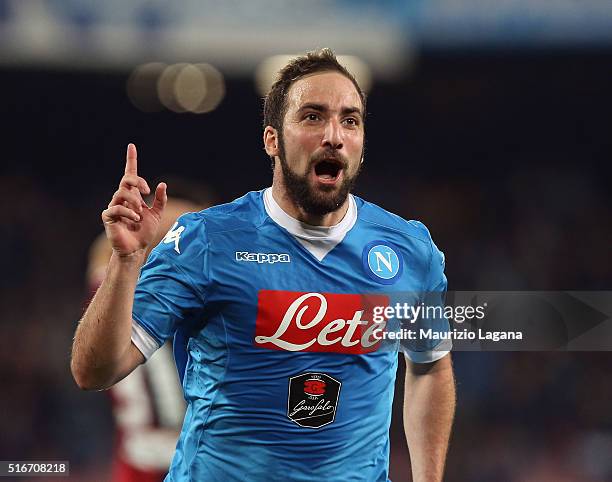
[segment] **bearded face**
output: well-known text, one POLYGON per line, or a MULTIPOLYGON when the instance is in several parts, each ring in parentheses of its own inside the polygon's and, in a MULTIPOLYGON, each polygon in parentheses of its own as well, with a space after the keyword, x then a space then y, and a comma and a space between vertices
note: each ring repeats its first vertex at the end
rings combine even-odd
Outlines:
POLYGON ((352 175, 349 171, 349 162, 343 155, 333 150, 324 151, 311 157, 305 173, 294 172, 286 158, 284 142, 281 134, 279 141, 280 153, 279 157, 286 191, 292 202, 301 208, 309 215, 322 216, 338 209, 343 205, 354 186, 361 169, 361 162, 357 165, 357 169, 352 175))
POLYGON ((350 80, 338 72, 322 72, 299 79, 291 87, 287 96, 287 107, 282 132, 278 132, 280 168, 287 195, 294 204, 310 215, 321 216, 337 210, 344 204, 360 172, 364 143, 363 119, 359 94, 350 80))

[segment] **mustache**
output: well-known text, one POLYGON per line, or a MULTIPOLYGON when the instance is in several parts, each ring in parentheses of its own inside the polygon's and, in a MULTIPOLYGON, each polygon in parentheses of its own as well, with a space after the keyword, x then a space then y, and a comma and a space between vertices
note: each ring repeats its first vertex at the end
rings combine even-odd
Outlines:
POLYGON ((326 150, 311 157, 309 167, 312 168, 319 162, 325 160, 332 160, 339 163, 342 167, 342 169, 347 169, 349 164, 347 159, 340 153, 334 150, 326 150))

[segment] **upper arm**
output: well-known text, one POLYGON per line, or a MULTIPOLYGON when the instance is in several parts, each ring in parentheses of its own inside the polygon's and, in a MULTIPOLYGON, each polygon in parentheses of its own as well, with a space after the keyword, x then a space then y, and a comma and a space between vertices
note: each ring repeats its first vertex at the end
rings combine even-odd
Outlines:
MULTIPOLYGON (((155 349, 163 345, 165 341, 173 336, 179 327, 188 326, 201 320, 209 284, 208 267, 208 243, 204 227, 193 219, 195 215, 191 214, 179 218, 173 229, 173 234, 154 249, 142 271, 135 293, 132 317, 141 329, 142 338, 153 340, 155 349)), ((135 337, 133 332, 132 340, 143 350, 145 357, 151 356, 152 351, 144 348, 135 337)))
POLYGON ((422 380, 430 380, 428 382, 440 387, 450 387, 449 390, 454 391, 454 378, 451 354, 450 353, 432 363, 417 363, 410 361, 409 357, 405 357, 406 369, 404 391, 404 397, 408 396, 418 383, 422 380))
POLYGON ((447 353, 439 359, 432 362, 420 363, 413 362, 406 356, 404 357, 406 364, 406 378, 411 377, 411 378, 431 373, 435 373, 446 370, 452 370, 452 362, 450 353, 447 353))
POLYGON ((117 375, 115 379, 112 384, 113 385, 121 380, 127 376, 133 371, 140 365, 145 362, 145 357, 132 341, 125 354, 122 358, 119 363, 119 367, 117 371, 117 375))
POLYGON ((429 239, 427 263, 427 268, 423 275, 423 291, 420 295, 421 306, 423 309, 415 320, 411 320, 411 329, 417 333, 417 337, 413 339, 402 341, 401 348, 406 358, 406 363, 413 365, 430 364, 446 357, 452 348, 452 342, 450 337, 444 335, 451 331, 451 326, 444 312, 447 281, 444 271, 445 267, 445 258, 443 253, 437 248, 425 226, 421 225, 425 231, 429 239))

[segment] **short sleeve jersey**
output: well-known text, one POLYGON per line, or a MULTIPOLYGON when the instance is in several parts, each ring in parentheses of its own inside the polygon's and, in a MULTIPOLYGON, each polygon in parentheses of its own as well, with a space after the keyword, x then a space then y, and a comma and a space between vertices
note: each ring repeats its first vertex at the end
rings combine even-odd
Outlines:
MULTIPOLYGON (((445 291, 444 259, 422 223, 405 220, 351 194, 349 211, 339 225, 329 228, 305 226, 282 211, 268 190, 252 192, 230 203, 182 216, 152 253, 140 276, 135 296, 133 340, 146 357, 173 336, 175 357, 188 407, 176 452, 166 480, 249 481, 388 481, 390 413, 398 358, 396 351, 379 349, 371 316, 373 306, 387 304, 396 292, 445 291)), ((432 346, 420 351, 404 351, 413 362, 431 362, 448 352, 432 346)))

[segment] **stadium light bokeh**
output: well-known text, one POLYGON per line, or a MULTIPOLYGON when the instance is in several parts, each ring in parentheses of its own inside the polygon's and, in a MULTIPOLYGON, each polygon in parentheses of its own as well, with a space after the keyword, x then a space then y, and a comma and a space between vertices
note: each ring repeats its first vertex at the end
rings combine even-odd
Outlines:
POLYGON ((126 88, 128 97, 134 106, 138 109, 144 112, 157 112, 163 110, 163 106, 157 94, 157 83, 160 76, 167 66, 166 64, 159 62, 155 62, 138 66, 132 72, 128 78, 126 88))
POLYGON ((160 62, 155 62, 138 66, 132 72, 127 81, 126 87, 127 95, 134 106, 144 112, 159 112, 165 108, 177 113, 189 112, 199 114, 210 112, 220 104, 225 95, 225 81, 221 72, 212 65, 205 63, 192 64, 188 63, 180 63, 168 65, 160 62))

